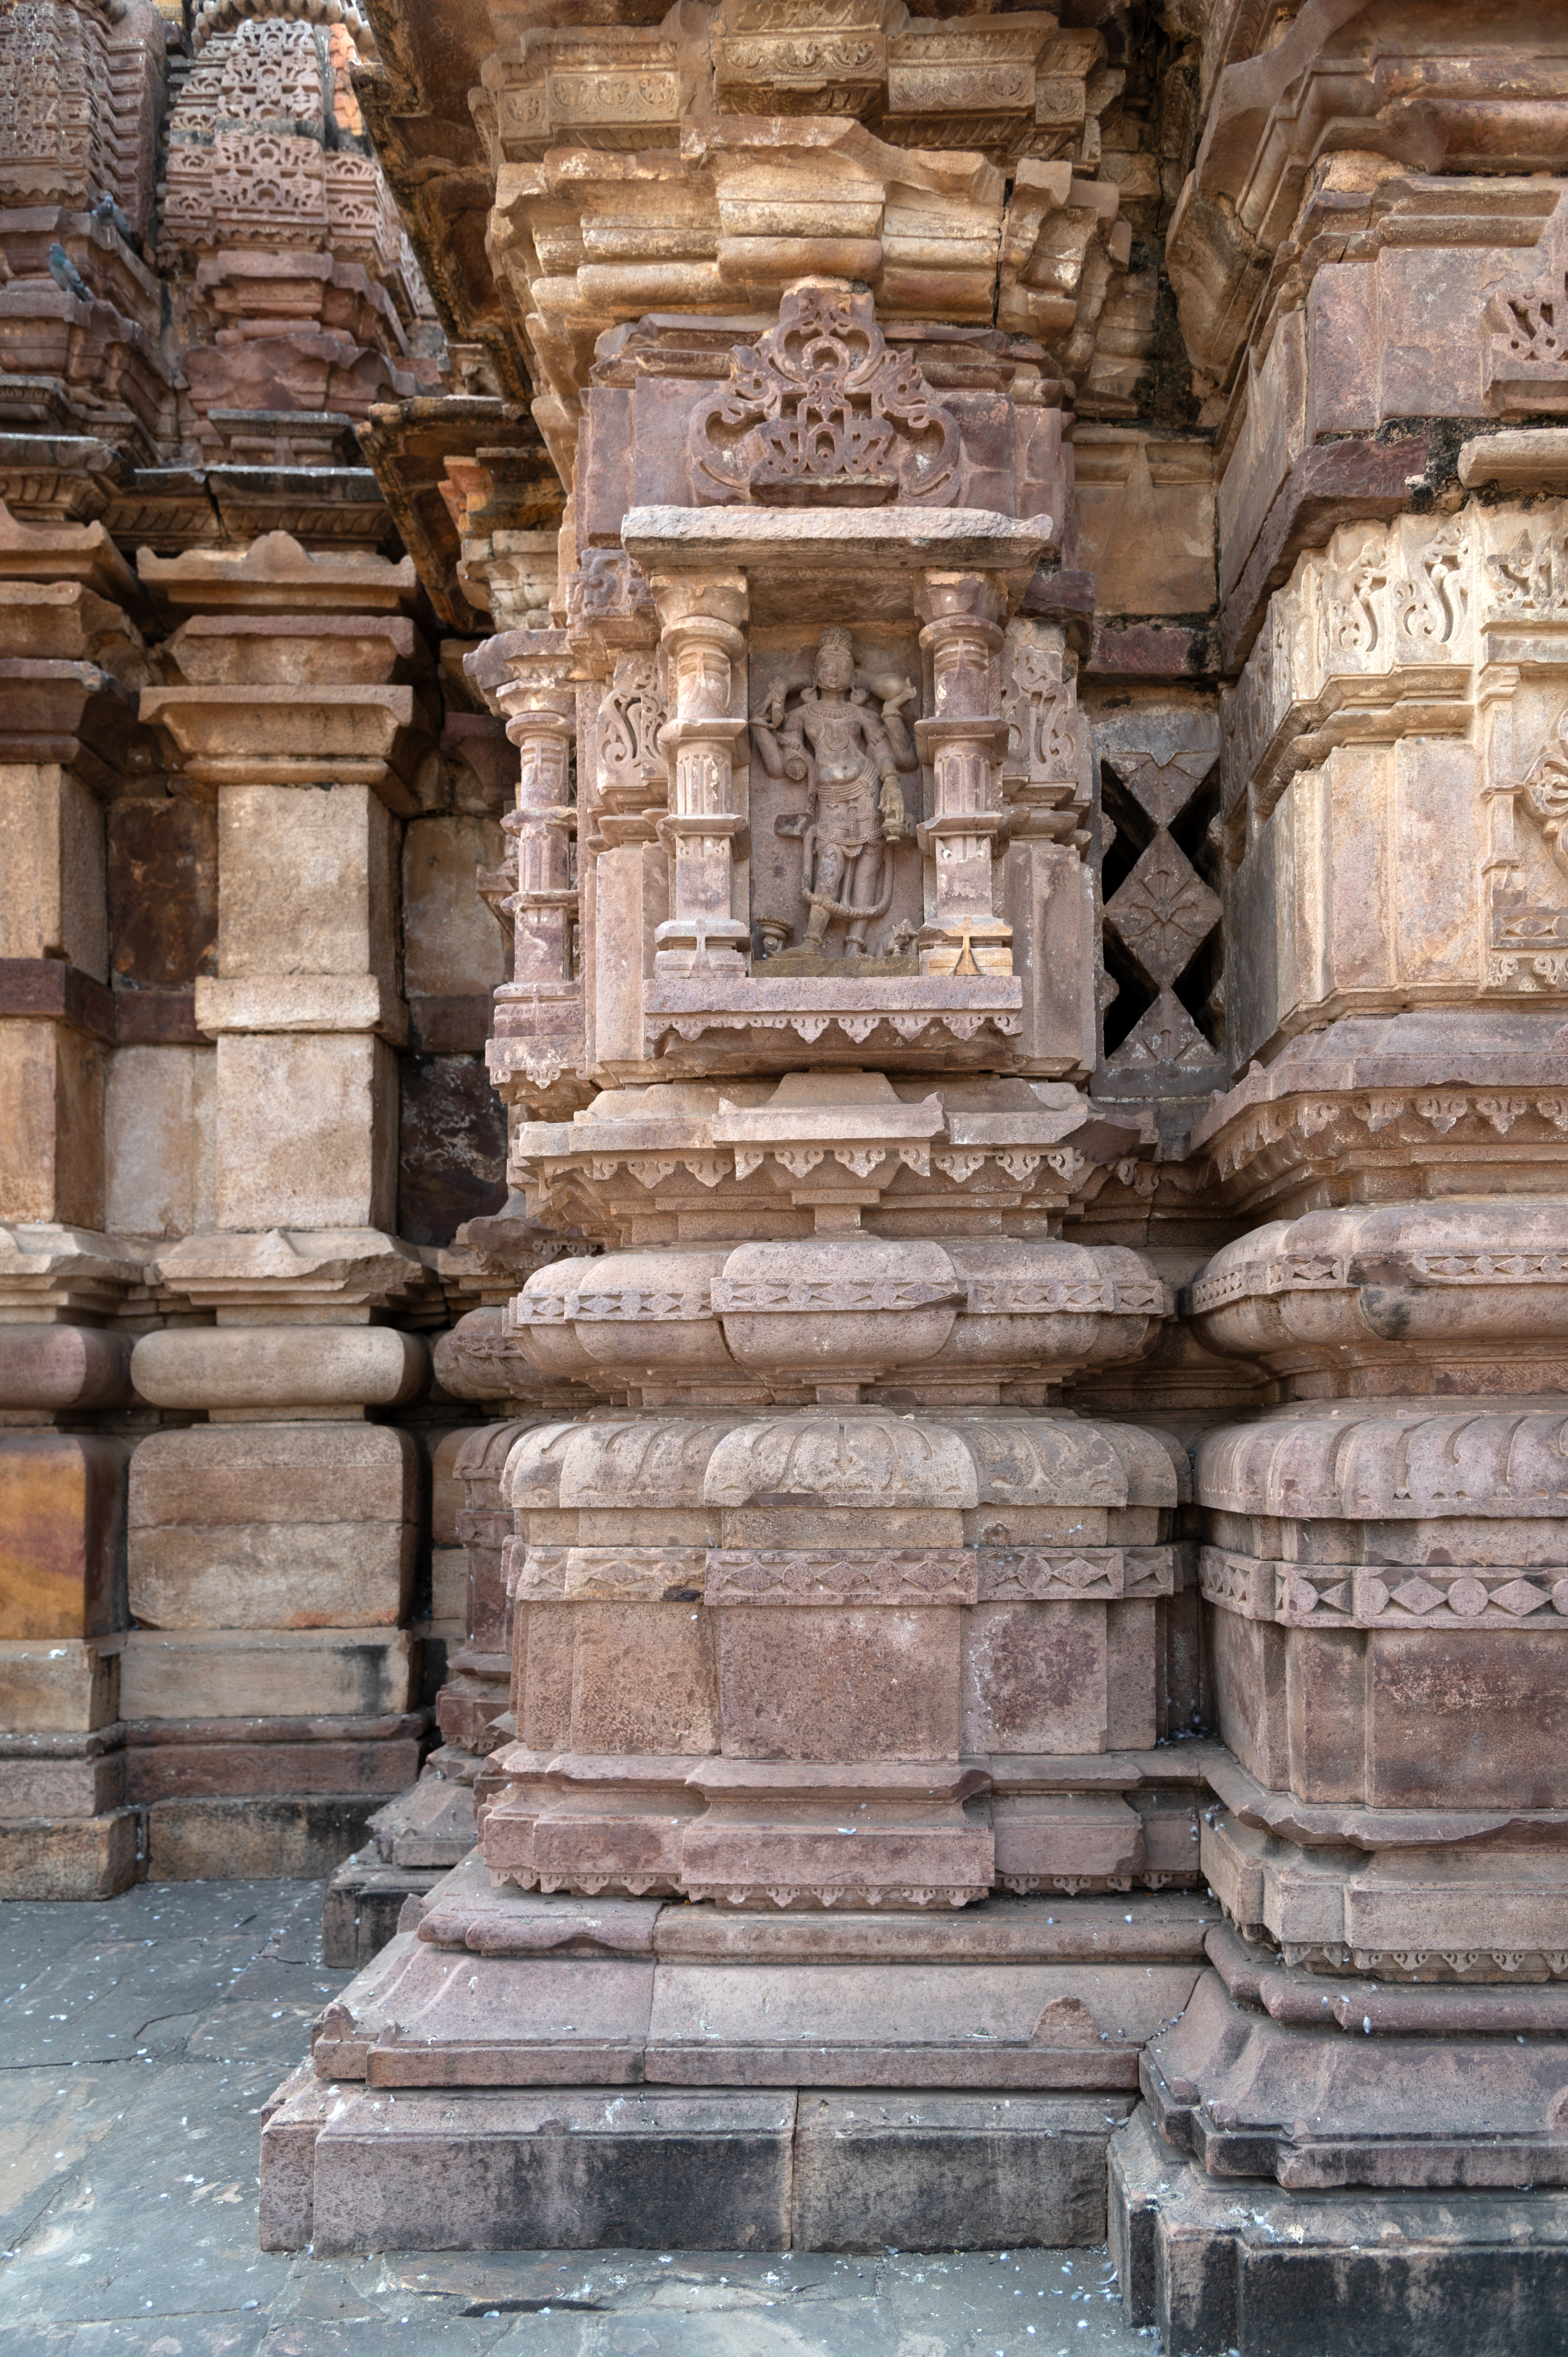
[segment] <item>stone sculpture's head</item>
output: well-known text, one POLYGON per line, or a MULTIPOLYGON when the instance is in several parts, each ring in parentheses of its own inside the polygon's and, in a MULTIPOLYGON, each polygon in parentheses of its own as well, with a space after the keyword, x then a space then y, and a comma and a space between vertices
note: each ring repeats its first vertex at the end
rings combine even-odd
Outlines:
POLYGON ((849 631, 841 626, 832 626, 824 631, 818 649, 814 670, 815 683, 819 690, 848 691, 853 684, 854 674, 854 658, 849 631))

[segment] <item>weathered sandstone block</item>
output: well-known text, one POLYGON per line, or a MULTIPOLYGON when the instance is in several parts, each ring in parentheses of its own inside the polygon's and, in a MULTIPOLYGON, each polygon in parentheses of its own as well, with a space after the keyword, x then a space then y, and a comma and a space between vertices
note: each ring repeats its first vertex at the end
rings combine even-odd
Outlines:
POLYGON ((382 1327, 248 1327, 229 1329, 171 1329, 142 1338, 133 1356, 133 1378, 143 1395, 161 1407, 251 1411, 321 1407, 395 1406, 415 1396, 425 1376, 426 1348, 419 1337, 382 1327))
MULTIPOLYGON (((0 1639, 99 1637, 124 1625, 125 1479, 128 1444, 108 1434, 18 1433, 0 1435, 0 1639)), ((122 1391, 125 1354, 94 1333, 80 1339, 106 1346, 98 1351, 79 1348, 76 1329, 50 1329, 27 1351, 25 1370, 11 1354, 14 1374, 27 1390, 122 1391)))
POLYGON ((123 1635, 87 1639, 64 1636, 0 1640, 0 1726, 22 1735, 72 1735, 112 1725, 120 1716, 120 1663, 126 1638, 123 1635))
MULTIPOLYGON (((132 1613, 140 1628, 340 1628, 393 1626, 405 1613, 413 1578, 417 1544, 418 1460, 413 1436, 378 1426, 241 1426, 155 1434, 140 1444, 132 1466, 129 1512, 129 1589, 132 1613)), ((377 1329, 349 1329, 354 1339, 380 1337, 377 1329)), ((242 1333, 208 1339, 250 1340, 242 1333)), ((289 1340, 320 1340, 308 1330, 289 1340)))
POLYGON ((384 1040, 360 1032, 273 1034, 261 1030, 221 1036, 217 1049, 217 1200, 219 1226, 238 1229, 364 1227, 394 1226, 397 1099, 392 1054, 384 1040))
POLYGON ((126 1719, 311 1717, 349 1714, 371 1717, 410 1707, 416 1646, 406 1631, 256 1630, 132 1631, 124 1641, 120 1706, 126 1719))

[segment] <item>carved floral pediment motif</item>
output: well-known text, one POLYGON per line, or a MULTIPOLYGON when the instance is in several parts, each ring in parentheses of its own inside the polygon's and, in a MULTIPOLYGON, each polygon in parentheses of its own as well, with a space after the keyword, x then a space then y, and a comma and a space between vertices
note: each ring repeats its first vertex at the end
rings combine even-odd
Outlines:
POLYGON ((697 406, 687 437, 693 490, 698 502, 870 506, 917 501, 950 502, 956 493, 959 434, 953 415, 936 400, 912 355, 889 350, 874 317, 874 297, 833 285, 806 284, 783 295, 778 325, 753 348, 733 349, 729 386, 697 406))
POLYGON ((1561 205, 1541 241, 1541 265, 1532 283, 1498 295, 1487 305, 1487 320, 1494 332, 1487 357, 1487 390, 1490 407, 1506 414, 1549 413, 1568 407, 1568 221, 1561 205))

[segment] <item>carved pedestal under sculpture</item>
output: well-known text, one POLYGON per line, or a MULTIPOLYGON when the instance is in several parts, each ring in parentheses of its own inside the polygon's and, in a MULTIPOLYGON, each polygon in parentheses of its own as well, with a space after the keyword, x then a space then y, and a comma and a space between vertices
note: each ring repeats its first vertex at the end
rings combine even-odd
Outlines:
MULTIPOLYGON (((842 2240, 846 2201, 876 2237, 971 2241, 1026 2234, 1128 2105, 1139 2044, 1187 2004, 1201 1952, 1197 1757, 1156 1745, 1199 1713, 1194 1549, 1179 1536, 1187 1452, 1159 1434, 1067 1411, 1064 1381, 1146 1352, 1171 1308, 1167 1288, 1132 1250, 1061 1243, 1063 1213, 1148 1145, 1077 1093, 1074 985, 1039 996, 1036 963, 1079 930, 1082 748, 1058 631, 1015 619, 1017 597, 1058 529, 1048 514, 958 505, 956 467, 984 425, 994 497, 1018 504, 1056 414, 1012 397, 1038 381, 982 335, 972 355, 984 404, 939 405, 909 354, 886 351, 866 296, 821 282, 785 294, 779 326, 692 416, 686 448, 696 503, 636 507, 624 518, 623 616, 583 609, 571 630, 503 636, 470 663, 523 747, 519 845, 576 836, 576 861, 520 853, 519 953, 494 1051, 506 1093, 561 1116, 514 1125, 510 1165, 534 1214, 603 1248, 537 1269, 508 1306, 509 1350, 602 1403, 588 1415, 520 1428, 502 1472, 515 1738, 485 1760, 478 1849, 323 2019, 312 2061, 268 2126, 270 2241, 591 2241, 665 2232, 642 2172, 683 2152, 684 2241, 842 2240), (822 2122, 853 2115, 856 2087, 925 2107, 953 2154, 1001 2137, 1040 2185, 1004 2217, 986 2179, 927 2169, 868 2193, 822 2122), (486 2190, 498 2137, 529 2174, 542 2086, 571 2114, 588 2175, 569 2232, 547 2194, 486 2190), (789 404, 805 352, 838 392, 845 432, 819 457, 789 404), (634 2129, 592 2135, 598 2089, 638 2086, 634 2129), (796 2089, 814 2089, 811 2163, 796 2122, 796 2089), (432 2212, 426 2164, 438 2147, 448 2190, 432 2212), (564 791, 575 700, 576 800, 564 791)), ((602 423, 592 393, 578 522, 592 506, 602 423)))

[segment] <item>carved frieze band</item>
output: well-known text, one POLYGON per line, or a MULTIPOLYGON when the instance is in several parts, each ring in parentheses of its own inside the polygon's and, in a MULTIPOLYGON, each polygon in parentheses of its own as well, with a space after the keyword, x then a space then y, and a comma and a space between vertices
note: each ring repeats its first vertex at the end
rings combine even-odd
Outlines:
POLYGON ((854 1014, 810 1010, 773 1012, 747 1007, 724 1011, 667 1013, 653 1003, 651 991, 646 1029, 650 1053, 656 1052, 659 1041, 671 1033, 690 1043, 714 1030, 764 1031, 787 1029, 811 1046, 833 1025, 856 1045, 862 1045, 884 1024, 908 1045, 931 1028, 944 1030, 956 1041, 967 1042, 984 1028, 1011 1038, 1022 1029, 1022 1015, 1004 1006, 978 1011, 967 1008, 925 1009, 911 1013, 879 1011, 854 1014))
POLYGON ((796 1146, 648 1154, 627 1150, 563 1157, 551 1163, 552 1175, 580 1168, 596 1184, 608 1183, 623 1173, 651 1191, 680 1169, 710 1189, 726 1180, 743 1184, 769 1158, 791 1178, 801 1179, 830 1160, 865 1179, 879 1172, 886 1183, 902 1166, 927 1178, 932 1168, 961 1188, 989 1167, 989 1184, 1005 1180, 1015 1186, 1048 1185, 1053 1178, 1070 1186, 1090 1167, 1088 1157, 1071 1146, 1035 1147, 990 1146, 936 1149, 924 1143, 860 1147, 796 1146))
POLYGON ((1535 1945, 1477 1948, 1424 1946, 1371 1947, 1335 1943, 1295 1943, 1281 1942, 1280 1959, 1288 1969, 1302 1966, 1316 1972, 1348 1973, 1430 1982, 1463 1981, 1493 1982, 1500 1972, 1517 1985, 1568 1976, 1568 1950, 1535 1945))
POLYGON ((1208 1147, 1216 1178, 1223 1182, 1261 1162, 1267 1176, 1269 1157, 1278 1156, 1292 1168, 1303 1155, 1328 1160, 1381 1136, 1385 1145, 1430 1144, 1434 1135, 1453 1147, 1485 1146, 1505 1136, 1511 1146, 1552 1142, 1568 1133, 1568 1092, 1457 1088, 1440 1091, 1357 1091, 1333 1097, 1305 1093, 1238 1114, 1208 1147))
POLYGON ((805 1903, 851 1911, 885 1906, 928 1909, 944 1905, 960 1908, 987 1897, 989 1885, 982 1883, 958 1885, 883 1884, 788 1884, 768 1880, 714 1883, 682 1880, 679 1889, 693 1902, 707 1900, 738 1906, 765 1900, 782 1910, 805 1903))
POLYGON ((707 1319, 713 1315, 713 1305, 707 1285, 683 1289, 626 1288, 600 1291, 581 1291, 559 1295, 522 1293, 516 1297, 512 1313, 520 1325, 536 1325, 588 1322, 665 1323, 707 1319))
POLYGON ((512 1315, 521 1327, 577 1323, 665 1323, 700 1321, 714 1317, 916 1311, 940 1306, 961 1308, 973 1317, 1075 1315, 1162 1316, 1169 1306, 1158 1279, 1044 1283, 974 1280, 960 1292, 940 1284, 876 1279, 750 1282, 716 1277, 711 1283, 682 1289, 622 1288, 558 1294, 523 1292, 515 1297, 512 1315))
POLYGON ((1505 1566, 1380 1566, 1285 1564, 1204 1546, 1200 1558, 1200 1589, 1207 1602, 1242 1617, 1293 1627, 1488 1627, 1568 1630, 1568 1578, 1553 1568, 1505 1566))
POLYGON ((1036 1549, 978 1549, 980 1601, 1099 1601, 1147 1598, 1172 1595, 1176 1586, 1175 1548, 1167 1545, 1122 1549, 1090 1548, 1062 1554, 1036 1549))
POLYGON ((706 1598, 709 1604, 738 1606, 971 1605, 977 1596, 976 1550, 733 1550, 714 1549, 708 1553, 706 1598))
POLYGON ((779 1314, 904 1311, 961 1304, 967 1297, 942 1283, 889 1279, 762 1281, 734 1280, 714 1278, 711 1289, 714 1310, 719 1315, 751 1316, 779 1314))
POLYGON ((1195 1281, 1190 1291, 1191 1309, 1197 1314, 1245 1297, 1275 1296, 1307 1290, 1333 1290, 1395 1281, 1424 1286, 1554 1285, 1568 1284, 1568 1254, 1552 1252, 1492 1253, 1406 1253, 1400 1254, 1397 1274, 1383 1265, 1372 1272, 1358 1255, 1291 1255, 1248 1263, 1195 1281))
POLYGON ((1102 1603, 1158 1598, 1175 1592, 1175 1550, 1169 1545, 1130 1548, 763 1549, 534 1546, 510 1539, 504 1552, 509 1594, 515 1602, 701 1601, 711 1607, 850 1608, 965 1607, 986 1602, 1102 1603))

